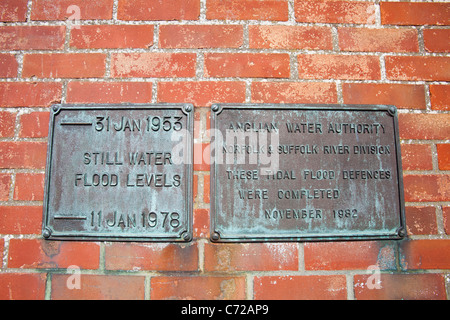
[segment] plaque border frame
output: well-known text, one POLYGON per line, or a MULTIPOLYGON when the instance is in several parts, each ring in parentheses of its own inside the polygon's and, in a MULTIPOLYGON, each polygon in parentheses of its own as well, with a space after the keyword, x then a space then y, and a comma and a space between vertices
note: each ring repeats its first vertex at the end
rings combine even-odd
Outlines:
POLYGON ((43 208, 42 229, 42 235, 44 239, 49 240, 90 241, 109 241, 132 242, 190 242, 193 237, 193 157, 194 105, 186 103, 132 104, 134 103, 111 104, 101 104, 53 104, 50 109, 50 115, 46 162, 43 208), (186 210, 186 228, 181 231, 176 237, 172 236, 143 236, 133 236, 129 234, 125 235, 106 233, 89 234, 77 235, 77 232, 62 232, 53 230, 49 225, 49 199, 50 181, 54 141, 55 135, 54 133, 55 117, 61 110, 115 110, 164 109, 173 109, 180 110, 186 115, 187 119, 188 130, 190 134, 190 138, 186 149, 188 153, 187 157, 190 161, 186 165, 186 192, 184 202, 184 206, 186 210))
MULTIPOLYGON (((343 234, 329 233, 308 234, 304 236, 300 235, 289 235, 272 233, 268 235, 255 236, 251 236, 244 234, 235 234, 228 236, 221 231, 216 223, 217 201, 216 197, 217 183, 216 172, 217 166, 211 154, 210 193, 211 204, 210 217, 210 240, 217 243, 224 242, 236 243, 237 242, 307 242, 330 241, 350 241, 373 240, 400 240, 407 237, 407 230, 406 226, 403 181, 403 177, 397 108, 393 105, 355 104, 289 104, 263 103, 259 104, 225 103, 216 103, 211 106, 211 117, 210 121, 211 133, 217 126, 217 118, 224 109, 243 110, 255 109, 292 110, 349 111, 384 111, 393 117, 394 143, 396 150, 396 154, 397 174, 398 178, 397 182, 399 194, 399 226, 394 233, 388 232, 370 233, 366 231, 352 234, 351 232, 343 234)), ((210 143, 213 144, 216 151, 218 146, 215 141, 210 143)))

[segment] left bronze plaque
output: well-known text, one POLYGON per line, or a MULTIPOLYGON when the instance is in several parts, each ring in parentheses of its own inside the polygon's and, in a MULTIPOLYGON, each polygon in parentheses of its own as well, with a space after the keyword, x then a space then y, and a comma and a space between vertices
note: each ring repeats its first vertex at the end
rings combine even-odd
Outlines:
POLYGON ((190 241, 192 236, 192 158, 193 106, 188 104, 161 104, 157 105, 54 105, 51 112, 44 202, 43 235, 45 239, 74 240, 145 241, 190 241))

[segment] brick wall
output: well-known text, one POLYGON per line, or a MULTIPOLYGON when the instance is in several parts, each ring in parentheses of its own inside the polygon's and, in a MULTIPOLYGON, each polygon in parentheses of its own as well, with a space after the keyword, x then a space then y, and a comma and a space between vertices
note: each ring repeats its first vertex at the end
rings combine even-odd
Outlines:
POLYGON ((408 2, 318 0, 1 0, 0 6, 0 183, 0 299, 124 298, 151 299, 177 298, 240 299, 446 299, 450 296, 450 83, 450 3, 434 1, 408 2), (213 102, 244 103, 312 103, 395 104, 399 109, 408 239, 403 241, 383 241, 307 243, 212 244, 209 240, 210 185, 208 164, 202 160, 202 152, 208 144, 209 108, 213 102), (57 103, 123 103, 189 102, 195 104, 194 240, 189 244, 152 243, 69 242, 45 241, 41 235, 43 190, 50 104, 57 103), (81 288, 70 290, 67 285, 73 265, 80 267, 81 288), (379 268, 381 284, 375 287, 369 285, 376 274, 373 268, 379 268))

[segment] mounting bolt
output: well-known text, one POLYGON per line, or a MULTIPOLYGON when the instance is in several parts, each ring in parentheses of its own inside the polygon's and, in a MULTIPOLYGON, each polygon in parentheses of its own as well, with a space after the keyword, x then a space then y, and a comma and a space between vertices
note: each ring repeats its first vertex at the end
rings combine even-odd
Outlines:
POLYGON ((186 105, 184 109, 185 109, 186 112, 191 112, 192 110, 192 106, 190 105, 186 105))
POLYGON ((186 232, 183 237, 184 240, 188 242, 192 240, 191 234, 190 234, 186 232))
POLYGON ((397 108, 393 106, 391 106, 390 108, 389 106, 388 113, 392 116, 394 116, 396 114, 397 110, 397 108))
POLYGON ((212 111, 217 112, 219 109, 219 105, 215 105, 217 104, 213 105, 212 106, 212 111))
POLYGON ((211 236, 211 239, 214 241, 218 241, 220 238, 220 234, 218 232, 214 232, 211 236))
POLYGON ((51 231, 49 228, 45 228, 43 232, 43 237, 46 239, 48 239, 51 235, 52 232, 51 231))
POLYGON ((407 234, 405 228, 402 227, 398 229, 398 235, 399 237, 404 238, 407 234))

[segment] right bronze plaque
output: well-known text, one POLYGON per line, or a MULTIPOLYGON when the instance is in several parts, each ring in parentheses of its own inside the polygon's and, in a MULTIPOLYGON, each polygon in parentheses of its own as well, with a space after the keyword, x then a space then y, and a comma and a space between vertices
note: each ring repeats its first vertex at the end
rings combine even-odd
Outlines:
POLYGON ((406 236, 404 212, 401 158, 396 107, 390 106, 318 105, 243 105, 220 104, 212 106, 211 127, 211 240, 217 242, 349 240, 380 239, 399 239, 406 236))

